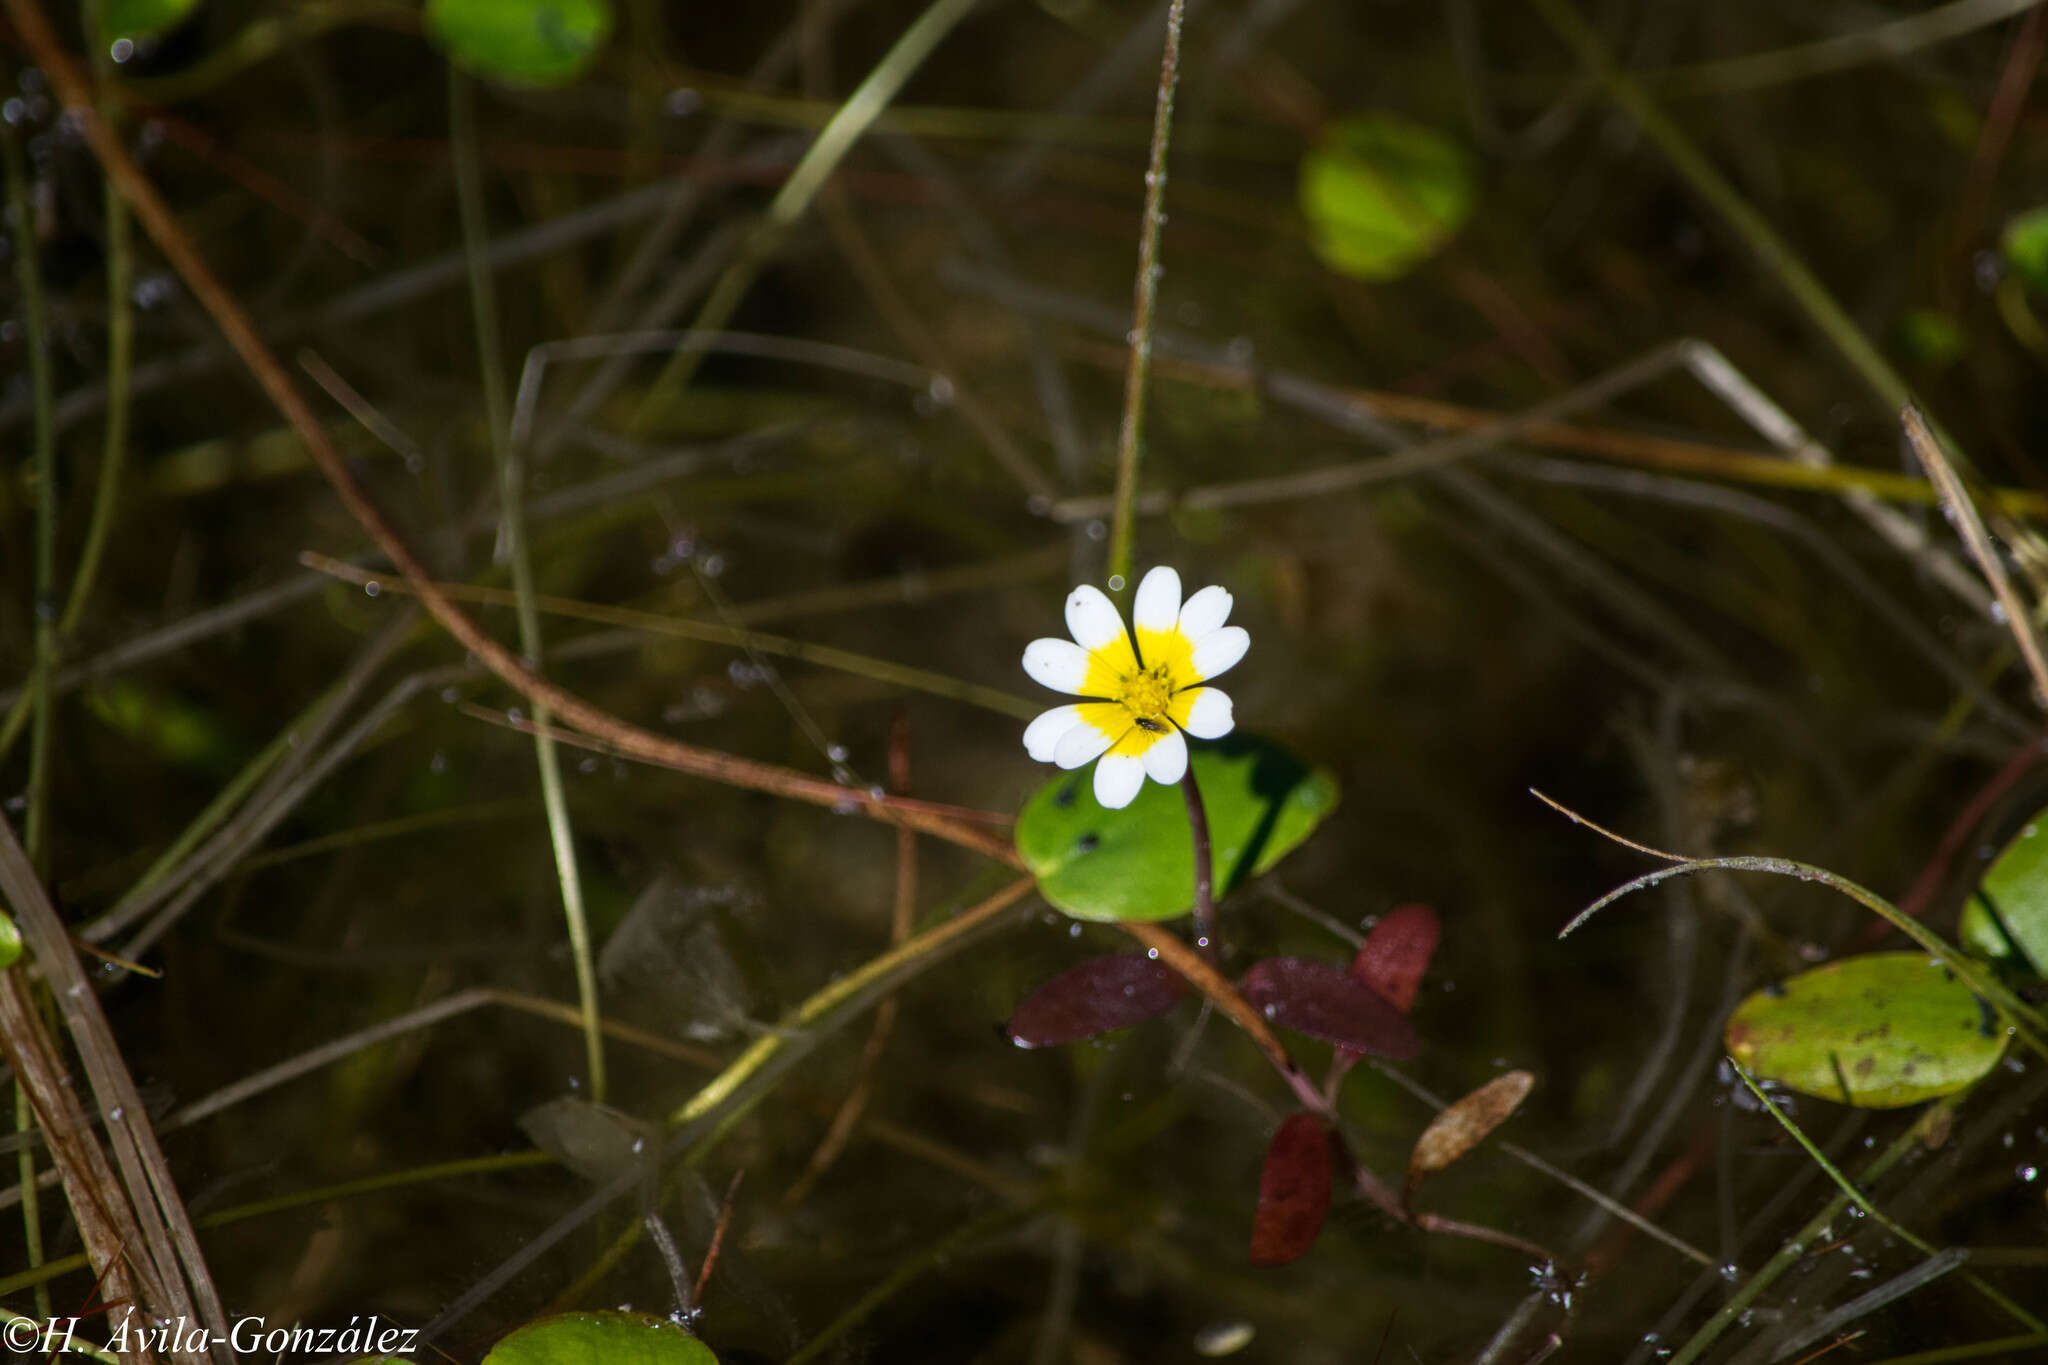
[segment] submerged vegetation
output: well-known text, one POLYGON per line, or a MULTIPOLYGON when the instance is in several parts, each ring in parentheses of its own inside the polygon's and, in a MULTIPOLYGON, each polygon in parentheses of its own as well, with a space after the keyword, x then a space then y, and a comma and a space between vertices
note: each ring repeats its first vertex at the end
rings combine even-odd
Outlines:
POLYGON ((2048 1347, 2048 823, 2048 465, 2048 120, 2038 88, 2048 7, 2012 0, 1908 8, 886 0, 692 6, 649 0, 0 0, 7 272, 0 289, 0 1043, 14 1100, 0 1243, 0 1335, 79 1316, 76 1348, 122 1350, 121 1321, 402 1328, 408 1361, 1358 1361, 1713 1361, 1994 1359, 2048 1347))

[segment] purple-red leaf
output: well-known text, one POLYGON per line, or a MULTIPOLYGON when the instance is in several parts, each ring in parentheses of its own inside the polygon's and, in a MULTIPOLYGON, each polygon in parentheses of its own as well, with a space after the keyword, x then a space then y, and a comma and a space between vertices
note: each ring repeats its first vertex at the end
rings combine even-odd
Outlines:
POLYGON ((1298 1112, 1283 1122, 1270 1143, 1262 1173, 1250 1253, 1253 1266, 1287 1265, 1304 1255, 1318 1236, 1332 1200, 1332 1175, 1330 1135, 1317 1116, 1298 1112))
POLYGON ((1328 1041, 1357 1052, 1400 1059, 1416 1056, 1420 1040, 1405 1015, 1370 987, 1335 965, 1309 959, 1277 958, 1257 962, 1245 976, 1241 990, 1247 1001, 1273 1024, 1328 1041))
POLYGON ((1350 974, 1389 1001, 1405 1015, 1409 1011, 1440 938, 1438 918, 1426 904, 1407 904, 1397 907, 1377 921, 1350 967, 1350 974))
POLYGON ((1142 954, 1120 954, 1087 959, 1039 987, 1021 1003, 1006 1027, 1013 1042, 1024 1047, 1038 1047, 1080 1040, 1141 1022, 1171 1009, 1186 988, 1179 975, 1142 954))

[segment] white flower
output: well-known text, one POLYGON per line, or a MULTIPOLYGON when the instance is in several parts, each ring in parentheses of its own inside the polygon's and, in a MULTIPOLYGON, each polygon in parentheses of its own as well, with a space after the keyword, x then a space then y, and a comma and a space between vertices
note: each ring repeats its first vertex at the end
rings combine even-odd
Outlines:
POLYGON ((1066 619, 1074 641, 1046 638, 1033 641, 1023 654, 1023 668, 1035 680, 1051 689, 1091 699, 1050 709, 1029 723, 1023 741, 1032 758, 1072 770, 1100 758, 1094 777, 1095 798, 1106 808, 1123 808, 1136 797, 1146 776, 1168 786, 1182 780, 1189 759, 1183 733, 1202 739, 1220 738, 1233 728, 1232 702, 1221 690, 1200 685, 1229 669, 1244 656, 1250 639, 1244 628, 1225 625, 1234 600, 1222 586, 1205 587, 1182 603, 1180 577, 1171 567, 1154 567, 1138 586, 1134 603, 1135 645, 1116 609, 1102 592, 1087 584, 1076 588, 1066 600, 1066 619))

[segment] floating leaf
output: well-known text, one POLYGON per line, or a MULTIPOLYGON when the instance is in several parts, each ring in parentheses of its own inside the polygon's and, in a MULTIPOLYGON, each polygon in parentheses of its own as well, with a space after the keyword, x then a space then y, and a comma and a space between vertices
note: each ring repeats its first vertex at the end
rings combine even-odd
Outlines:
POLYGON ((1534 1075, 1518 1069, 1497 1077, 1442 1110, 1420 1136, 1411 1154, 1407 1185, 1411 1193, 1427 1176, 1447 1167, 1473 1149, 1513 1113, 1534 1085, 1534 1075))
POLYGON ((1186 990, 1179 975, 1143 954, 1118 954, 1086 960, 1038 987, 1016 1010, 1006 1028, 1012 1040, 1021 1047, 1037 1047, 1076 1041, 1141 1022, 1169 1010, 1186 990))
POLYGON ((1329 1133, 1319 1118, 1309 1113, 1296 1113, 1283 1122, 1269 1145, 1262 1172, 1250 1252, 1253 1266, 1277 1266, 1291 1263, 1306 1253, 1318 1236, 1330 1206, 1332 1193, 1332 1153, 1329 1133))
POLYGON ((0 910, 0 971, 10 967, 22 957, 23 945, 18 927, 10 916, 0 910))
POLYGON ((1369 281, 1396 278, 1436 251, 1468 219, 1475 194, 1474 174, 1468 157, 1454 142, 1432 129, 1384 114, 1365 114, 1330 125, 1318 147, 1304 157, 1299 176, 1299 204, 1311 226, 1313 247, 1326 265, 1340 273, 1369 281))
POLYGON ((137 41, 157 36, 177 27, 197 8, 198 0, 102 0, 100 30, 104 40, 110 43, 124 40, 137 41))
POLYGON ((2035 974, 2048 975, 2048 817, 2048 810, 2037 814, 2000 852, 1965 907, 1958 932, 1965 948, 1992 961, 2030 968, 2035 974))
POLYGON ((592 62, 613 28, 613 11, 609 0, 428 0, 425 13, 426 30, 456 64, 486 78, 522 85, 559 85, 574 80, 592 62))
POLYGON ((517 1119, 521 1128, 537 1148, 556 1158, 577 1174, 593 1182, 607 1182, 636 1167, 645 1151, 658 1150, 658 1135, 628 1114, 572 1096, 562 1096, 530 1108, 517 1119))
POLYGON ((1257 962, 1245 976, 1240 989, 1247 1001, 1275 1025, 1328 1041, 1357 1052, 1400 1059, 1413 1057, 1419 1050, 1419 1040, 1409 1020, 1392 1004, 1343 969, 1312 959, 1278 958, 1257 962))
POLYGON ((1752 1074, 1802 1093, 1868 1108, 1898 1107, 1951 1094, 1974 1082, 1994 1066, 2005 1048, 2007 1032, 1989 1005, 1977 998, 1937 961, 1915 951, 1851 957, 1798 974, 1779 987, 1756 992, 1740 1004, 1729 1021, 1725 1038, 1731 1056, 1752 1074))
MULTIPOLYGON (((1057 776, 1031 797, 1018 817, 1015 846, 1049 902, 1073 917, 1092 920, 1162 920, 1188 913, 1193 903, 1193 854, 1183 795, 1179 789, 1148 782, 1129 806, 1110 812, 1096 802, 1087 770, 1057 776)), ((1190 743, 1190 761, 1204 799, 1210 831, 1216 893, 1219 899, 1299 845, 1337 805, 1337 783, 1328 773, 1313 769, 1273 742, 1240 731, 1214 743, 1190 743)))
POLYGON ((2048 293, 2048 204, 2025 211, 2009 221, 2003 231, 2000 245, 2008 271, 2037 292, 2048 293))
POLYGON ((664 1319, 640 1313, 602 1311, 569 1313, 529 1323, 500 1340, 484 1358, 483 1365, 718 1365, 714 1354, 685 1329, 664 1319))
POLYGON ((1440 939, 1439 919, 1427 905, 1407 903, 1385 914, 1373 927, 1351 965, 1350 975, 1375 991, 1405 1014, 1409 1011, 1440 939))

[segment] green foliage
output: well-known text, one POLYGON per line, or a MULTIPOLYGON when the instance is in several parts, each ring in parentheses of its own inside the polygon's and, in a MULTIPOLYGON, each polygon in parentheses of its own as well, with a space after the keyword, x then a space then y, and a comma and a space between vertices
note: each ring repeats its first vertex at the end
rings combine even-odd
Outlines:
POLYGON ((1959 930, 1963 944, 1973 953, 2003 966, 2023 968, 2037 975, 2048 975, 2048 817, 2048 811, 2038 812, 1999 854, 1965 907, 1959 930))
MULTIPOLYGON (((1036 792, 1019 813, 1015 844, 1048 902, 1075 918, 1104 921, 1172 919, 1190 911, 1193 903, 1193 852, 1183 792, 1148 781, 1129 807, 1107 811, 1095 800, 1088 770, 1060 775, 1036 792)), ((1219 899, 1251 876, 1265 871, 1305 839, 1338 804, 1337 781, 1268 740, 1239 731, 1215 743, 1190 742, 1190 762, 1204 799, 1211 836, 1215 889, 1219 899)))
POLYGON ((105 41, 111 42, 123 39, 134 41, 156 36, 179 26, 195 9, 199 0, 102 0, 99 17, 99 30, 105 41))
POLYGON ((2001 237, 2001 248, 2008 270, 2037 293, 2048 294, 2048 204, 2020 213, 2008 222, 2001 237))
POLYGON ((1793 976, 1780 987, 1758 991, 1740 1004, 1727 1025, 1726 1044, 1734 1059, 1758 1078, 1807 1094, 1867 1108, 1895 1108, 1949 1095, 1975 1082, 1994 1066, 2006 1047, 2007 1031, 1990 1007, 1957 981, 1939 962, 1917 951, 1851 957, 1793 976))
POLYGON ((1436 251, 1469 218, 1477 188, 1471 161, 1458 145, 1432 129, 1384 114, 1365 114, 1331 124, 1318 147, 1303 159, 1299 180, 1299 203, 1311 226, 1314 249, 1331 269, 1366 281, 1396 278, 1436 251))
POLYGON ((612 30, 614 18, 610 0, 429 0, 425 14, 427 31, 456 64, 480 76, 512 84, 539 86, 566 84, 578 77, 592 62, 612 30))
POLYGON ((118 679, 85 695, 86 708, 97 718, 169 764, 206 771, 219 770, 231 761, 238 747, 229 729, 215 713, 126 679, 118 679))
POLYGON ((1960 323, 1954 315, 1934 308, 1917 308, 1908 311, 1900 320, 1897 330, 1898 343, 1915 360, 1932 368, 1946 368, 1963 358, 1967 349, 1967 339, 1960 323))
POLYGON ((717 1365, 715 1354, 680 1326, 661 1318, 635 1312, 574 1312, 529 1323, 506 1336, 485 1356, 483 1365, 717 1365))
POLYGON ((18 926, 6 913, 0 911, 0 970, 10 967, 21 958, 23 946, 18 926))

